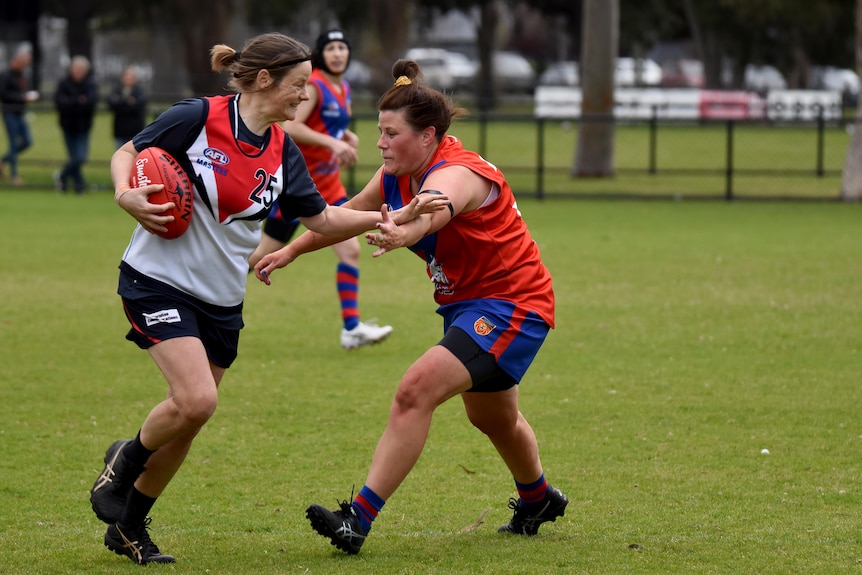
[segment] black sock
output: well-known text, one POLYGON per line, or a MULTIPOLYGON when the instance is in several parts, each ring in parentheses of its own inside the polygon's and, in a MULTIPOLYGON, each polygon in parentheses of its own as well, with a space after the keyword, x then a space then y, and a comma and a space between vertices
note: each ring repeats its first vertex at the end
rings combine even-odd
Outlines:
POLYGON ((123 514, 119 522, 121 526, 134 526, 143 524, 157 498, 152 498, 145 495, 133 487, 129 494, 123 514))
POLYGON ((141 442, 139 431, 135 439, 124 446, 123 453, 129 463, 135 466, 144 466, 149 458, 155 451, 147 449, 141 442))

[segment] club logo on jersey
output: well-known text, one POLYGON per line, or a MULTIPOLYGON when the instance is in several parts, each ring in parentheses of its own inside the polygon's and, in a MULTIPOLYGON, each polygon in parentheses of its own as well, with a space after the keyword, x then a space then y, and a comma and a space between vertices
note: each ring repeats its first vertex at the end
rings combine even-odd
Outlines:
POLYGON ((341 113, 340 107, 338 103, 333 101, 326 106, 321 109, 321 116, 337 118, 340 117, 341 113))
POLYGON ((435 286, 435 292, 445 295, 452 295, 454 292, 454 286, 453 286, 443 270, 442 266, 437 262, 436 257, 431 256, 428 267, 430 277, 435 286))
POLYGON ((222 176, 227 176, 228 171, 224 166, 228 164, 230 160, 227 154, 217 148, 208 147, 203 152, 203 158, 197 158, 196 163, 201 166, 210 169, 215 173, 222 176))
POLYGON ((204 150, 203 155, 213 162, 215 164, 223 165, 227 165, 230 161, 230 159, 226 153, 216 148, 209 147, 204 150))
POLYGON ((493 323, 489 321, 486 317, 482 316, 474 322, 473 326, 476 333, 481 336, 486 336, 490 334, 496 327, 493 323))

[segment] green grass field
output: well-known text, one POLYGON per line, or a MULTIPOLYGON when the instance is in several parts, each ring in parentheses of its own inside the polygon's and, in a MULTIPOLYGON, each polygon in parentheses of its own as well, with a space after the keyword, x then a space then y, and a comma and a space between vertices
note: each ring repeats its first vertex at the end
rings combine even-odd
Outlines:
MULTIPOLYGON (((153 510, 152 536, 162 549, 179 557, 176 565, 147 567, 148 571, 196 574, 384 574, 739 574, 855 573, 861 568, 862 447, 858 387, 862 364, 862 251, 860 206, 831 203, 594 202, 521 200, 520 205, 555 279, 559 322, 521 386, 521 407, 537 432, 547 477, 571 497, 566 515, 531 539, 497 535, 495 528, 509 520, 513 482, 487 440, 470 426, 457 399, 437 412, 427 447, 414 471, 384 509, 360 556, 345 556, 311 531, 303 512, 308 503, 334 505, 362 483, 399 377, 415 357, 438 339, 441 330, 421 261, 405 251, 374 259, 364 252, 360 298, 363 315, 394 325, 395 333, 384 345, 346 353, 338 345, 339 317, 332 279, 335 259, 330 251, 309 255, 274 276, 274 285, 250 284, 239 360, 224 379, 219 410, 201 433, 186 464, 153 510), (485 522, 473 531, 464 531, 486 510, 485 522)), ((86 496, 111 441, 134 434, 150 407, 164 396, 166 386, 148 356, 123 339, 127 326, 116 291, 117 265, 134 223, 105 192, 66 197, 44 190, 0 190, 0 366, 0 537, 2 574, 139 573, 138 567, 102 547, 104 528, 93 516, 86 496)))

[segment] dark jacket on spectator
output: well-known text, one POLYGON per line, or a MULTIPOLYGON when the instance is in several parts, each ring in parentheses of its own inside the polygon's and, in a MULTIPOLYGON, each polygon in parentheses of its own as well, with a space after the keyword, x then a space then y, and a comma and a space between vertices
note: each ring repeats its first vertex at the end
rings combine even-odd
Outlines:
POLYGON ((68 76, 59 83, 55 96, 55 102, 59 115, 60 125, 64 132, 73 133, 81 133, 90 131, 93 121, 95 111, 98 100, 98 88, 90 73, 81 83, 76 83, 68 76))
POLYGON ((25 95, 27 91, 27 83, 24 75, 21 71, 10 69, 0 73, 0 103, 2 103, 2 113, 8 113, 23 114, 26 108, 26 100, 25 95))
POLYGON ((146 119, 147 97, 139 84, 126 87, 119 82, 108 96, 107 101, 109 108, 114 112, 113 127, 113 136, 118 139, 130 140, 145 127, 146 119))

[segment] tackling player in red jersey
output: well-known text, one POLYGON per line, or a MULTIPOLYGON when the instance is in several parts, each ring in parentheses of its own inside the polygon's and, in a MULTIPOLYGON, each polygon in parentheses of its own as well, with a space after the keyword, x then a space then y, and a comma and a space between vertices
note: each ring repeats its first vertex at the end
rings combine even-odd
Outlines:
MULTIPOLYGON (((379 99, 378 143, 384 164, 364 189, 344 206, 365 210, 380 209, 384 221, 377 226, 380 233, 365 234, 368 242, 378 248, 374 256, 405 246, 424 260, 443 322, 443 337, 408 368, 396 391, 386 428, 376 447, 366 482, 354 500, 334 511, 312 504, 305 512, 314 529, 346 553, 358 553, 379 511, 408 475, 422 453, 436 406, 455 396, 460 396, 470 422, 490 439, 513 476, 519 497, 509 501, 514 517, 498 531, 523 535, 536 535, 540 525, 563 515, 569 499, 545 479, 534 432, 518 408, 518 385, 554 323, 554 296, 551 277, 520 214, 513 193, 500 170, 447 134, 452 119, 463 113, 444 95, 423 83, 419 66, 411 60, 399 60, 392 69, 396 84, 379 99), (388 212, 423 197, 449 197, 448 207, 400 225, 390 219, 388 212)), ((269 284, 273 270, 287 265, 300 255, 339 241, 308 231, 282 249, 264 257, 255 268, 258 278, 269 284)))

